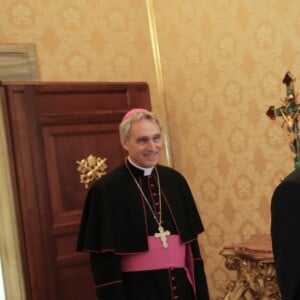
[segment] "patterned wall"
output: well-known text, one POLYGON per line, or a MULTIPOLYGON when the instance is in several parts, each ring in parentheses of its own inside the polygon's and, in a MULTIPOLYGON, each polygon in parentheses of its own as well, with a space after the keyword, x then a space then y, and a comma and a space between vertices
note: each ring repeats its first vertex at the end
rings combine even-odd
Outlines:
POLYGON ((212 299, 222 297, 226 282, 235 275, 224 269, 224 262, 219 253, 224 245, 242 241, 254 234, 268 233, 270 224, 269 208, 272 191, 281 178, 293 169, 293 158, 281 128, 281 121, 272 121, 266 117, 265 112, 270 105, 280 105, 280 98, 285 96, 285 86, 280 82, 288 69, 296 76, 300 76, 300 10, 298 1, 268 0, 213 0, 209 1, 197 0, 182 1, 178 0, 153 0, 153 4, 162 69, 163 91, 159 87, 159 82, 152 50, 147 11, 147 0, 35 0, 2 0, 0 12, 0 43, 36 43, 42 81, 147 81, 150 86, 153 107, 168 123, 170 143, 174 167, 182 172, 189 180, 207 231, 200 239, 203 251, 212 299))

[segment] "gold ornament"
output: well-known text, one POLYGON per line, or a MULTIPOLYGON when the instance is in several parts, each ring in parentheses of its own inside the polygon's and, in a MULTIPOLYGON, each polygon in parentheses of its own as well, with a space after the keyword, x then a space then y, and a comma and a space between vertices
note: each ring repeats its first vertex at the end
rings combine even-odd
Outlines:
POLYGON ((80 183, 84 183, 85 184, 85 188, 88 188, 89 184, 95 181, 100 178, 104 175, 106 174, 105 170, 107 167, 106 162, 105 164, 106 158, 102 159, 99 157, 95 157, 95 156, 91 154, 85 159, 80 160, 82 161, 77 161, 75 162, 79 165, 77 169, 81 174, 80 175, 80 183))

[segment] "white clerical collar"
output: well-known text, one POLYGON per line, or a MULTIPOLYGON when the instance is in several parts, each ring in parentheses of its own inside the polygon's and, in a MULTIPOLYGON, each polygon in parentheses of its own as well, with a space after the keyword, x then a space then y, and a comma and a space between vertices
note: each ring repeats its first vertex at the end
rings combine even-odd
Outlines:
POLYGON ((147 176, 151 174, 154 167, 146 168, 141 167, 132 162, 133 161, 129 158, 131 157, 128 157, 129 162, 134 166, 139 169, 144 171, 144 176, 147 176))

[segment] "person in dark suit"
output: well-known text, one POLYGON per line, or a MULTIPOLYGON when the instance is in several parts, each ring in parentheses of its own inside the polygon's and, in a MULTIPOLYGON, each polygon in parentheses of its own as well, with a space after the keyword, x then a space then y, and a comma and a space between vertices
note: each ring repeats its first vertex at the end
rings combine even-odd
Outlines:
POLYGON ((271 200, 271 235, 275 266, 278 282, 282 297, 285 300, 300 300, 300 236, 299 232, 300 228, 300 170, 298 167, 284 179, 276 188, 271 200))
POLYGON ((98 300, 208 300, 209 296, 204 267, 197 238, 204 228, 188 184, 184 177, 172 168, 158 164, 162 146, 161 132, 162 128, 160 121, 153 113, 142 109, 133 109, 125 115, 119 127, 121 145, 129 153, 123 164, 102 177, 89 189, 84 207, 78 241, 77 250, 90 253, 91 268, 94 277, 96 293, 98 300))

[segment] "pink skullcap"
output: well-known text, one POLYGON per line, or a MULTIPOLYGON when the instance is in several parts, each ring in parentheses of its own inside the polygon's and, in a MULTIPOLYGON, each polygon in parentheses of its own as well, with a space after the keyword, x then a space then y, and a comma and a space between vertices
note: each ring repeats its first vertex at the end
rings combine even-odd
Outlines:
POLYGON ((122 122, 123 122, 134 115, 138 113, 145 112, 149 112, 148 110, 140 108, 134 108, 130 110, 129 110, 124 116, 122 120, 122 122))

